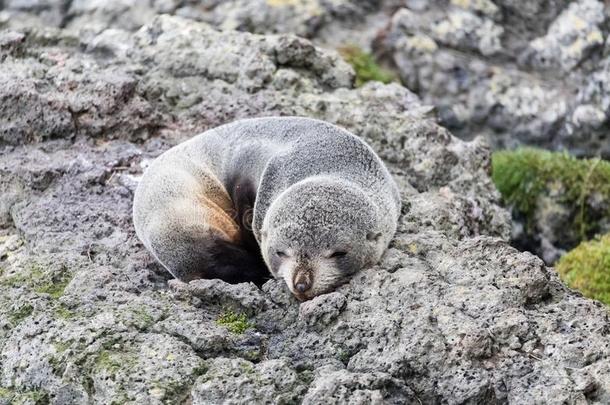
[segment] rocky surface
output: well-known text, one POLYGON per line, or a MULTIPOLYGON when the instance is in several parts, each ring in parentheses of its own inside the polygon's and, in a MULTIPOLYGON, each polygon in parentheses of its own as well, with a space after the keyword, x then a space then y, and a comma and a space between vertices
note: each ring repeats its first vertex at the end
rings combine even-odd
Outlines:
POLYGON ((315 43, 331 48, 354 44, 373 51, 397 70, 404 84, 426 103, 435 106, 438 121, 463 139, 471 139, 477 135, 485 136, 494 149, 524 144, 553 149, 567 149, 578 155, 610 157, 610 143, 607 136, 610 110, 607 37, 610 30, 608 4, 600 0, 548 0, 531 2, 512 0, 264 0, 193 1, 189 0, 78 1, 56 0, 33 1, 7 0, 0 14, 0 27, 17 28, 36 26, 65 27, 93 37, 107 28, 133 31, 152 20, 156 14, 168 13, 208 23, 224 30, 237 30, 258 33, 291 33, 312 39, 315 43))
POLYGON ((531 2, 454 0, 449 7, 428 5, 417 8, 403 8, 394 14, 384 45, 400 71, 406 84, 420 94, 425 101, 438 107, 440 121, 460 136, 467 138, 476 134, 484 134, 495 147, 513 147, 520 143, 555 149, 568 149, 578 154, 610 156, 607 128, 608 111, 599 91, 589 89, 607 86, 598 72, 605 72, 608 52, 604 45, 607 34, 607 5, 597 0, 531 2))
POLYGON ((205 22, 225 30, 236 30, 257 33, 291 33, 310 38, 326 35, 327 29, 337 33, 336 24, 345 30, 370 20, 384 10, 395 8, 395 1, 381 2, 373 0, 208 0, 201 1, 189 0, 133 0, 128 2, 119 0, 107 1, 75 0, 44 0, 40 1, 6 0, 0 15, 0 22, 13 28, 32 25, 82 29, 97 33, 108 28, 114 28, 133 31, 148 23, 158 14, 173 14, 181 17, 205 22))
POLYGON ((508 214, 497 205, 498 195, 489 179, 490 151, 481 141, 462 142, 429 118, 430 110, 403 86, 372 83, 353 88, 353 71, 333 52, 325 51, 298 37, 215 31, 207 25, 164 15, 133 34, 114 29, 77 37, 69 30, 27 28, 0 33, 0 304, 0 403, 218 403, 269 402, 278 403, 574 403, 610 401, 610 325, 606 308, 563 287, 554 270, 530 254, 517 252, 506 243, 510 230, 508 214), (336 291, 299 304, 280 281, 268 281, 261 290, 250 284, 232 286, 218 281, 168 282, 168 275, 152 260, 135 236, 131 222, 131 196, 143 169, 152 158, 199 131, 239 118, 272 114, 312 116, 342 125, 367 140, 387 163, 400 186, 405 207, 396 237, 380 265, 362 272, 336 291))

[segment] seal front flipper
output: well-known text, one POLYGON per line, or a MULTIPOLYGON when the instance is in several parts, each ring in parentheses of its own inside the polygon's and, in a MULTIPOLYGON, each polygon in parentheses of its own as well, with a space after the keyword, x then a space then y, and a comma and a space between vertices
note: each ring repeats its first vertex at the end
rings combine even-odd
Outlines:
POLYGON ((166 225, 158 228, 158 232, 151 232, 151 250, 155 256, 173 276, 183 281, 187 282, 197 279, 213 279, 218 278, 230 283, 253 282, 260 286, 271 276, 263 261, 244 248, 229 241, 224 240, 211 229, 195 228, 172 229, 166 225))
POLYGON ((227 182, 226 188, 235 209, 235 219, 240 229, 240 244, 246 250, 259 259, 261 265, 265 265, 261 255, 259 245, 254 236, 252 227, 253 225, 254 209, 257 193, 257 189, 254 180, 245 175, 238 174, 231 177, 227 182))
POLYGON ((221 240, 215 240, 210 248, 210 261, 206 263, 206 278, 216 278, 221 279, 230 283, 238 283, 251 281, 259 287, 272 277, 264 262, 256 255, 240 246, 221 240))

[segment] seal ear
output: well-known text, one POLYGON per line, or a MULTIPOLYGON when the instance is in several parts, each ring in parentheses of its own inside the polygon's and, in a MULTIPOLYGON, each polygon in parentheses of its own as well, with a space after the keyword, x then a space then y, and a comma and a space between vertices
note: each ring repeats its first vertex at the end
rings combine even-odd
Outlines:
POLYGON ((368 241, 377 242, 380 238, 383 235, 381 234, 383 233, 379 232, 372 231, 367 233, 366 237, 368 241))

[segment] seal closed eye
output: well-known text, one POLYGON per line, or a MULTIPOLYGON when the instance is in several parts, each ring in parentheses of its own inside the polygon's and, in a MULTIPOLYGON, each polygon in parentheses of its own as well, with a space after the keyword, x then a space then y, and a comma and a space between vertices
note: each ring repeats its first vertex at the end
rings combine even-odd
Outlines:
POLYGON ((323 121, 297 117, 270 117, 242 120, 207 131, 163 153, 145 171, 134 197, 133 216, 136 233, 146 247, 173 276, 185 281, 201 278, 218 278, 231 283, 251 281, 260 285, 271 276, 283 278, 294 295, 301 300, 329 291, 348 279, 353 273, 378 261, 395 233, 400 209, 398 188, 383 163, 368 145, 347 131, 323 121))

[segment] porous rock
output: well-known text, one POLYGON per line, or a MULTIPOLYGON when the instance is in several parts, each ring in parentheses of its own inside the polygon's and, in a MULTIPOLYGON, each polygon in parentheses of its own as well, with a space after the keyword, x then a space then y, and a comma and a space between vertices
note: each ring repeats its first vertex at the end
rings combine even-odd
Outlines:
POLYGON ((22 32, 21 52, 8 52, 1 71, 10 87, 0 86, 4 98, 26 94, 31 103, 2 103, 0 123, 11 122, 3 134, 0 157, 0 253, 0 398, 6 402, 42 398, 51 403, 208 403, 216 400, 321 403, 515 403, 608 401, 610 397, 608 315, 605 308, 565 288, 554 271, 534 256, 516 251, 506 243, 510 232, 508 213, 498 206, 498 195, 489 179, 490 151, 482 141, 463 142, 435 123, 416 96, 399 85, 368 84, 358 89, 352 87, 353 70, 333 54, 291 35, 262 36, 232 31, 218 32, 204 24, 163 15, 134 34, 113 32, 67 40, 67 31, 30 29, 22 32), (311 116, 342 125, 367 141, 387 163, 401 190, 404 208, 397 235, 380 264, 358 274, 334 292, 305 303, 296 302, 280 279, 268 281, 259 292, 252 285, 232 286, 216 281, 201 281, 169 290, 167 272, 150 257, 135 235, 131 220, 131 196, 143 169, 151 159, 194 133, 238 118, 291 114, 311 116), (218 322, 229 302, 248 321, 242 331, 218 322), (112 37, 125 39, 112 47, 112 37))
MULTIPOLYGON (((436 107, 437 120, 464 140, 479 135, 485 137, 493 148, 513 147, 521 144, 539 146, 549 149, 567 149, 578 155, 610 157, 606 128, 608 120, 607 86, 608 34, 608 5, 600 0, 454 0, 438 2, 419 0, 332 0, 208 0, 201 2, 157 0, 108 1, 86 0, 47 0, 43 1, 5 1, 0 7, 0 27, 29 30, 34 26, 67 27, 74 35, 94 41, 101 52, 125 52, 129 47, 120 33, 134 31, 152 22, 157 15, 166 13, 204 22, 222 30, 236 30, 262 34, 289 33, 312 39, 315 43, 332 49, 356 45, 375 54, 382 62, 396 70, 404 84, 419 95, 425 103, 436 107)), ((201 94, 188 92, 190 83, 169 92, 178 105, 187 108, 201 101, 201 94)), ((0 40, 0 58, 5 49, 20 49, 10 36, 0 40)), ((242 79, 245 85, 253 85, 269 76, 256 73, 242 79)), ((278 86, 293 82, 294 78, 283 72, 273 80, 278 86)))
POLYGON ((468 139, 474 134, 483 135, 494 148, 510 148, 520 145, 531 145, 554 149, 567 149, 579 155, 596 155, 609 156, 604 128, 608 112, 598 86, 605 86, 604 69, 607 52, 604 46, 606 36, 607 6, 596 0, 583 0, 574 2, 558 1, 530 2, 497 0, 492 3, 456 0, 450 6, 429 4, 421 9, 408 4, 394 13, 388 31, 381 34, 379 44, 396 65, 404 83, 419 94, 425 102, 437 106, 439 121, 459 136, 468 139))

